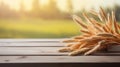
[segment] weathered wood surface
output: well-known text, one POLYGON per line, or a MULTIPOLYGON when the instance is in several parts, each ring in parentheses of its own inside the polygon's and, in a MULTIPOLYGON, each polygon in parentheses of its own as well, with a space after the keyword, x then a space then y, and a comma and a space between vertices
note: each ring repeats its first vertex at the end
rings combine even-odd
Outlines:
MULTIPOLYGON (((5 55, 10 56, 24 56, 22 55, 27 56, 66 56, 69 54, 65 52, 66 53, 62 53, 58 52, 58 49, 62 47, 0 47, 0 56, 7 56, 5 55)), ((116 55, 118 55, 116 56, 120 55, 120 53, 113 53, 109 52, 105 53, 101 52, 103 53, 96 53, 93 55, 100 55, 98 56, 103 55, 113 55, 111 56, 116 55)))
POLYGON ((120 56, 1 56, 0 59, 0 63, 115 63, 120 62, 120 56))
POLYGON ((0 47, 0 55, 3 55, 1 56, 6 55, 15 55, 13 56, 18 55, 16 56, 21 55, 30 55, 34 56, 38 55, 36 56, 47 55, 68 55, 66 53, 62 53, 58 52, 58 49, 61 47, 0 47))
POLYGON ((109 50, 111 52, 103 53, 104 52, 100 53, 95 53, 94 55, 90 56, 78 56, 70 57, 72 56, 67 56, 68 53, 62 53, 58 52, 58 49, 64 46, 65 44, 66 43, 61 43, 62 40, 65 40, 63 39, 0 39, 0 63, 89 63, 87 62, 92 63, 102 63, 106 62, 109 63, 113 62, 115 63, 120 62, 120 51, 119 53, 120 49, 119 50, 120 46, 111 47, 109 50), (117 49, 117 50, 114 49, 118 48, 117 49))
POLYGON ((3 42, 5 43, 0 43, 0 47, 61 47, 65 45, 65 43, 60 43, 62 42, 56 43, 57 42, 53 43, 55 42, 51 43, 52 42, 48 43, 50 42, 39 43, 35 43, 31 42, 33 43, 27 42, 16 42, 18 43, 12 42, 7 43, 3 42))
POLYGON ((40 42, 59 42, 65 40, 63 39, 67 39, 68 38, 64 38, 60 39, 0 39, 0 42, 10 43, 11 42, 15 42, 13 43, 18 42, 33 42, 31 43, 35 42, 34 43, 38 42, 42 43, 40 42))

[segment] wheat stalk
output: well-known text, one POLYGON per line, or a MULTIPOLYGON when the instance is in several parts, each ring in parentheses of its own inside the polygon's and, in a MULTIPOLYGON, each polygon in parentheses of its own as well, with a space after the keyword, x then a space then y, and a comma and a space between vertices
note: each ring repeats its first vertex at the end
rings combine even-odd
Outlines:
POLYGON ((83 13, 83 17, 88 21, 85 23, 84 22, 81 18, 75 15, 73 15, 73 20, 78 23, 81 27, 81 28, 80 32, 83 34, 78 36, 72 37, 72 39, 62 41, 64 42, 71 43, 73 44, 67 44, 66 47, 64 47, 58 50, 61 52, 71 52, 67 55, 73 55, 71 56, 79 54, 84 53, 84 55, 87 55, 92 54, 97 51, 99 50, 103 50, 108 48, 109 47, 113 45, 120 45, 120 34, 119 29, 120 31, 120 26, 117 22, 115 16, 115 14, 112 10, 111 14, 105 12, 101 6, 100 9, 99 13, 96 12, 92 10, 90 13, 94 15, 100 19, 102 23, 102 24, 98 21, 93 18, 89 17, 86 13, 83 13))

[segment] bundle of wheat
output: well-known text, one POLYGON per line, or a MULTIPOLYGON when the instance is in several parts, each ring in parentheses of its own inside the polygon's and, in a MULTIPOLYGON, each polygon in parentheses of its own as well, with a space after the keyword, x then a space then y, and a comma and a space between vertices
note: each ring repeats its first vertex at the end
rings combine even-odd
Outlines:
POLYGON ((63 42, 67 42, 69 44, 65 45, 67 46, 60 49, 59 48, 59 52, 70 52, 69 55, 73 55, 71 56, 81 54, 83 53, 85 55, 89 55, 95 53, 93 52, 104 50, 113 45, 120 45, 120 25, 116 22, 115 13, 113 11, 110 13, 105 14, 107 13, 100 7, 100 11, 98 13, 94 11, 91 11, 90 13, 95 15, 97 15, 95 16, 99 18, 101 22, 105 22, 106 23, 101 23, 93 18, 90 18, 87 14, 83 13, 84 18, 88 21, 86 23, 84 22, 83 21, 81 18, 75 15, 73 16, 73 20, 76 22, 80 25, 82 29, 79 31, 83 33, 82 34, 78 36, 73 37, 72 39, 63 41, 63 42))

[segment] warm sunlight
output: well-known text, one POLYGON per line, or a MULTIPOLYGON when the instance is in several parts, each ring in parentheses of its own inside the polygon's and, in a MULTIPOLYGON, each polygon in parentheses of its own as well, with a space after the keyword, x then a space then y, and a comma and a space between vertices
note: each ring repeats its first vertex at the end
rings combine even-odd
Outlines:
MULTIPOLYGON (((1 1, 2 1, 10 6, 10 8, 14 9, 19 10, 20 6, 20 3, 23 2, 26 9, 26 10, 30 10, 31 9, 32 1, 34 0, 28 0, 30 1, 26 0, 0 0, 1 1)), ((66 1, 64 0, 57 0, 57 4, 60 9, 65 10, 66 8, 66 1)), ((78 0, 74 0, 73 3, 74 4, 78 4, 74 6, 78 8, 79 8, 78 3, 80 1, 78 0)), ((40 2, 42 5, 46 4, 49 0, 40 0, 40 2)))
MULTIPOLYGON (((106 1, 100 0, 91 0, 89 4, 89 0, 83 0, 85 1, 81 0, 72 0, 72 5, 73 3, 74 10, 79 10, 83 8, 88 9, 92 7, 98 8, 98 5, 99 7, 101 3, 103 6, 107 6, 105 5, 110 6, 116 3, 120 3, 119 0, 113 1, 115 0, 104 0, 106 1), (112 2, 109 2, 110 1, 112 2)), ((10 8, 14 9, 19 10, 20 6, 20 3, 23 2, 26 10, 30 10, 31 9, 32 1, 34 0, 0 0, 1 1, 2 1, 10 6, 10 8)), ((63 10, 67 9, 66 8, 66 0, 56 0, 57 2, 58 7, 63 10)), ((46 4, 49 0, 40 0, 40 2, 42 5, 46 4)))
MULTIPOLYGON (((27 1, 29 0, 0 0, 0 1, 4 2, 4 3, 9 5, 10 7, 10 8, 14 9, 19 10, 20 6, 20 3, 23 2, 26 9, 26 10, 30 10, 31 8, 32 0, 27 1)), ((42 2, 39 2, 43 5, 49 1, 47 0, 39 0, 42 2)))
POLYGON ((49 1, 47 0, 40 0, 40 3, 44 5, 45 4, 49 1))
MULTIPOLYGON (((80 33, 78 28, 80 27, 76 26, 76 23, 73 23, 72 16, 73 14, 76 15, 83 17, 82 14, 82 13, 86 12, 86 14, 89 13, 89 9, 94 9, 97 11, 100 6, 108 12, 112 10, 113 10, 117 11, 115 13, 117 18, 116 20, 120 22, 120 17, 119 13, 120 5, 120 0, 0 0, 0 38, 52 38, 65 38, 69 37, 74 36, 80 33)), ((93 15, 90 14, 92 18, 93 15)))
POLYGON ((19 4, 21 0, 11 0, 13 1, 9 0, 0 0, 6 4, 8 4, 10 8, 15 9, 19 10, 17 9, 19 9, 19 4))

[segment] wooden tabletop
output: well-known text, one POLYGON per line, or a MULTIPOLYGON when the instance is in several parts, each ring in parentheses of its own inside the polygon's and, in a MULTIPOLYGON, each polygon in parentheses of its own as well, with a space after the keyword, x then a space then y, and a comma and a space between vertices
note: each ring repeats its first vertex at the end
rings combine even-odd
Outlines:
POLYGON ((111 50, 108 50, 111 52, 101 53, 95 53, 94 55, 88 56, 68 56, 68 53, 62 53, 58 52, 58 49, 64 46, 65 44, 66 43, 61 43, 62 40, 65 40, 63 39, 0 39, 0 63, 120 63, 120 52, 116 52, 114 51, 120 50, 119 48, 113 47, 112 46, 111 50), (117 50, 114 50, 115 49, 117 50))

